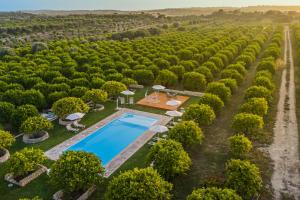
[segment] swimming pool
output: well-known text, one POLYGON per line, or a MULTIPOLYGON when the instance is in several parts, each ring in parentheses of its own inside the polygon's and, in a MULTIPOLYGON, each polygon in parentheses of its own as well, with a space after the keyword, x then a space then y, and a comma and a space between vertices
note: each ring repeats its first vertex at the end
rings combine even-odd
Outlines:
POLYGON ((121 116, 95 131, 91 134, 70 147, 65 151, 70 150, 78 151, 80 150, 93 153, 99 157, 102 161, 102 164, 105 166, 116 156, 145 132, 155 123, 159 120, 158 119, 135 114, 127 113, 121 114, 121 116))

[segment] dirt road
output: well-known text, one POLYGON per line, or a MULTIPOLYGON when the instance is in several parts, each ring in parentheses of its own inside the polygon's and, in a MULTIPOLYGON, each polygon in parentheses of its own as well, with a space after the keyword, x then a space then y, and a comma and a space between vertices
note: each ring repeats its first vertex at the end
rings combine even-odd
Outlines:
POLYGON ((274 129, 274 140, 269 149, 270 156, 274 163, 274 172, 271 180, 274 191, 274 200, 287 199, 300 199, 300 189, 299 160, 299 153, 298 151, 299 139, 295 105, 295 94, 294 71, 294 65, 292 47, 289 28, 285 27, 285 53, 284 60, 286 67, 282 74, 282 80, 280 88, 280 96, 277 109, 276 121, 274 129))

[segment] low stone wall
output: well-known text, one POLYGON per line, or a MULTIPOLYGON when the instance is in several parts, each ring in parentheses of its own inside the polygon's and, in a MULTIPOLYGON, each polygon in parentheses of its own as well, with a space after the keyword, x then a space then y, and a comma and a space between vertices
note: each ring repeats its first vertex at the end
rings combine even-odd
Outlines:
POLYGON ((9 151, 6 149, 4 149, 5 153, 1 158, 0 156, 0 163, 3 163, 9 159, 10 155, 9 151))
POLYGON ((16 181, 14 178, 14 177, 13 173, 9 173, 5 175, 4 179, 9 182, 22 187, 26 186, 26 185, 35 179, 39 177, 39 176, 47 171, 47 167, 46 167, 42 165, 41 166, 41 167, 37 170, 31 174, 19 181, 16 181))
MULTIPOLYGON (((78 198, 76 199, 79 200, 87 200, 93 193, 96 190, 96 186, 93 186, 91 187, 84 193, 78 198)), ((63 200, 63 190, 60 190, 56 192, 53 196, 53 200, 63 200)))
POLYGON ((42 137, 38 138, 30 138, 30 135, 24 134, 23 137, 23 142, 27 144, 33 144, 41 142, 49 138, 49 136, 48 132, 44 131, 43 130, 44 135, 42 137))
POLYGON ((184 91, 178 90, 166 89, 164 89, 160 91, 165 92, 175 93, 183 95, 192 96, 200 97, 204 95, 204 93, 200 92, 189 91, 185 90, 184 91))
POLYGON ((100 104, 96 104, 96 108, 92 110, 96 112, 104 110, 105 106, 104 108, 104 105, 100 104))

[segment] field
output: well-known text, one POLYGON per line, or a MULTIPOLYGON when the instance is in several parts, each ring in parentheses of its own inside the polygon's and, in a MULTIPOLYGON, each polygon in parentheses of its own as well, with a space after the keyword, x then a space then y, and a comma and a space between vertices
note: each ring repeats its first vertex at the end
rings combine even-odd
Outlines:
MULTIPOLYGON (((162 177, 174 186, 170 193, 173 199, 184 200, 194 189, 215 187, 235 189, 235 193, 246 199, 254 197, 264 200, 272 199, 277 192, 272 181, 273 165, 277 161, 271 162, 269 145, 273 144, 273 130, 277 112, 277 106, 280 96, 279 89, 283 68, 286 67, 287 41, 283 21, 299 19, 297 15, 272 12, 268 14, 256 15, 250 12, 243 13, 224 10, 205 16, 182 16, 170 17, 162 14, 171 15, 167 10, 157 16, 151 11, 143 13, 91 13, 45 13, 19 13, 14 15, 10 13, 0 13, 0 30, 0 129, 7 130, 14 136, 26 131, 26 119, 37 117, 37 113, 51 108, 61 119, 67 115, 61 111, 68 108, 77 112, 84 112, 87 103, 103 104, 105 109, 101 111, 91 111, 79 122, 88 127, 116 112, 116 100, 122 90, 143 84, 143 89, 135 89, 134 101, 137 102, 152 91, 151 87, 157 83, 170 89, 200 92, 209 95, 202 97, 193 96, 182 106, 186 109, 182 121, 193 121, 203 132, 204 140, 193 145, 176 141, 192 162, 188 170, 171 176, 164 174, 157 168, 162 177), (251 161, 251 167, 256 168, 262 183, 249 197, 245 192, 246 189, 228 182, 228 162, 235 158, 241 159, 241 163, 251 161), (254 147, 243 155, 235 156, 229 138, 243 134, 254 147), (58 102, 67 99, 66 103, 57 110, 58 102), (75 108, 68 107, 73 103, 79 105, 75 108), (206 109, 202 116, 197 116, 202 110, 206 109)), ((9 188, 6 181, 0 179, 0 193, 3 199, 12 200, 38 196, 43 199, 50 199, 54 192, 61 188, 50 183, 50 177, 44 174, 23 188, 15 186, 9 188)), ((104 195, 109 189, 108 185, 117 177, 126 171, 149 166, 149 152, 153 151, 150 145, 145 145, 119 168, 110 178, 104 180, 90 199, 105 199, 104 195)), ((69 132, 56 119, 53 123, 53 129, 49 130, 49 139, 34 145, 25 144, 20 136, 11 146, 7 146, 12 156, 26 147, 34 147, 45 151, 77 134, 69 132)), ((127 106, 133 109, 160 114, 165 114, 164 110, 134 104, 127 106)), ((299 40, 299 26, 293 25, 291 31, 295 55, 299 46, 294 40, 299 40)), ((10 160, 0 165, 0 178, 4 176, 12 168, 10 160)), ((296 83, 299 82, 298 60, 295 60, 296 83)), ((49 169, 55 165, 54 161, 47 160, 45 164, 49 169)), ((298 84, 296 84, 297 100, 299 96, 298 84)), ((182 163, 175 163, 179 169, 182 163)))

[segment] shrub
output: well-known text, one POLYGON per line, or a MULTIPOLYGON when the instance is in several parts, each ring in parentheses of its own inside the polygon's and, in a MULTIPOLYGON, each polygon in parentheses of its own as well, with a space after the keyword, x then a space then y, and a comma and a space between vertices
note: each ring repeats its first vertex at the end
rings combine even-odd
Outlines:
POLYGON ((238 86, 237 85, 237 81, 235 79, 229 78, 225 78, 227 79, 220 79, 219 82, 224 83, 226 87, 230 88, 231 92, 232 95, 236 90, 238 86))
POLYGON ((121 80, 121 84, 122 83, 128 87, 131 85, 137 85, 138 84, 137 81, 133 80, 135 79, 129 78, 124 78, 121 80))
POLYGON ((247 100, 251 98, 264 98, 269 102, 267 103, 271 103, 272 99, 272 92, 266 88, 262 86, 252 86, 248 88, 245 93, 245 99, 247 100))
POLYGON ((216 95, 221 98, 221 99, 225 104, 228 101, 231 95, 231 92, 229 88, 225 86, 225 84, 224 83, 216 82, 211 82, 213 83, 209 83, 205 92, 207 93, 211 93, 216 95))
POLYGON ((46 102, 45 99, 44 95, 39 91, 35 90, 31 89, 33 90, 27 90, 23 92, 22 93, 20 99, 20 104, 22 105, 26 104, 30 104, 35 106, 39 109, 43 108, 44 107, 46 102))
MULTIPOLYGON (((72 88, 70 92, 70 96, 80 98, 89 90, 87 87, 75 87, 73 88, 72 88)), ((61 99, 61 98, 57 99, 56 101, 60 99, 61 99)), ((68 96, 64 96, 66 97, 68 96)), ((64 98, 63 96, 62 99, 63 97, 64 98)))
POLYGON ((267 58, 262 60, 259 64, 257 68, 257 71, 266 70, 273 74, 275 73, 275 62, 273 58, 271 57, 272 58, 267 58))
POLYGON ((252 143, 248 138, 243 135, 235 135, 229 138, 230 146, 230 152, 233 157, 238 158, 243 158, 251 151, 252 147, 252 143))
POLYGON ((268 111, 268 102, 263 98, 252 98, 250 99, 240 107, 240 112, 247 113, 255 114, 260 116, 262 117, 266 115, 268 111))
POLYGON ((180 143, 176 141, 169 139, 171 140, 162 140, 155 144, 151 149, 147 156, 147 159, 149 163, 153 163, 153 168, 157 170, 159 174, 168 179, 175 177, 177 175, 183 174, 190 169, 191 163, 192 165, 191 160, 188 155, 185 151, 180 143))
POLYGON ((201 66, 197 68, 196 71, 197 72, 204 75, 206 80, 208 81, 206 82, 211 82, 213 79, 213 75, 210 70, 206 67, 205 66, 201 66))
POLYGON ((260 86, 262 86, 270 90, 271 91, 273 91, 275 87, 271 80, 269 78, 265 77, 256 77, 255 80, 255 85, 260 86))
POLYGON ((16 107, 12 104, 8 102, 0 102, 0 122, 6 123, 10 121, 11 116, 15 108, 16 107))
POLYGON ((29 148, 25 148, 20 151, 16 152, 12 155, 8 161, 8 163, 7 168, 9 173, 13 173, 15 178, 16 177, 24 176, 36 170, 40 167, 40 165, 44 163, 47 159, 45 156, 43 151, 39 149, 29 148))
POLYGON ((209 105, 212 109, 213 107, 213 109, 215 113, 219 113, 224 106, 224 104, 222 100, 216 95, 214 94, 206 93, 201 97, 200 98, 199 102, 200 104, 204 104, 209 105))
MULTIPOLYGON (((53 92, 49 94, 47 98, 48 105, 54 105, 52 104, 60 99, 67 97, 69 95, 65 92, 53 92)), ((75 89, 74 87, 72 90, 75 89)))
POLYGON ((69 115, 77 112, 86 113, 89 109, 88 105, 85 104, 80 98, 72 97, 66 97, 55 102, 52 107, 53 112, 62 119, 63 119, 69 115))
POLYGON ((2 156, 1 152, 2 154, 1 150, 8 148, 15 142, 15 137, 14 139, 13 135, 6 131, 0 130, 0 157, 2 156))
POLYGON ((183 83, 184 88, 188 90, 196 91, 203 90, 205 88, 206 84, 205 76, 199 73, 195 72, 188 72, 184 74, 183 83))
POLYGON ((172 72, 168 70, 161 70, 159 73, 155 82, 158 84, 164 85, 164 86, 168 87, 172 87, 176 86, 176 85, 178 81, 178 79, 176 75, 172 72))
POLYGON ((154 81, 154 75, 152 71, 151 70, 147 70, 142 69, 138 70, 135 70, 133 74, 134 79, 140 84, 143 85, 152 85, 154 81))
POLYGON ((99 78, 93 78, 90 85, 91 85, 91 88, 98 89, 100 89, 105 82, 103 79, 99 78))
POLYGON ((209 125, 213 122, 216 117, 214 112, 212 108, 210 106, 203 104, 199 105, 197 104, 193 104, 189 106, 188 106, 182 117, 185 121, 193 120, 195 122, 200 126, 203 125, 209 125))
POLYGON ((101 89, 105 91, 106 93, 107 91, 108 97, 115 98, 121 93, 119 92, 121 92, 127 89, 126 85, 122 84, 124 83, 113 81, 107 81, 102 87, 101 89))
POLYGON ((255 130, 262 129, 264 125, 263 118, 257 115, 253 114, 243 113, 241 113, 234 116, 232 127, 237 132, 253 134, 255 130))
POLYGON ((272 80, 272 75, 273 77, 272 73, 267 70, 260 70, 262 71, 258 71, 256 74, 255 78, 261 77, 265 77, 271 80, 272 80))
POLYGON ((93 104, 95 108, 96 106, 96 104, 101 104, 105 102, 106 102, 108 97, 107 92, 104 91, 100 89, 92 89, 88 91, 87 91, 83 97, 81 98, 86 102, 87 102, 91 101, 93 104))
POLYGON ((204 135, 200 127, 193 121, 183 121, 183 122, 176 124, 175 127, 170 130, 168 134, 169 138, 181 143, 183 146, 188 147, 197 144, 201 144, 203 140, 204 136, 204 135))
POLYGON ((243 64, 241 63, 235 63, 237 64, 232 64, 226 67, 226 69, 236 70, 237 71, 242 75, 244 76, 246 73, 247 72, 243 64))
POLYGON ((187 200, 242 200, 242 199, 239 195, 238 196, 234 190, 225 188, 224 189, 220 189, 215 187, 210 187, 206 188, 203 188, 194 190, 187 198, 187 200))
POLYGON ((102 176, 100 176, 104 174, 104 169, 101 164, 101 162, 96 155, 90 153, 78 151, 68 151, 63 153, 57 161, 52 165, 51 170, 49 175, 50 177, 50 182, 56 187, 65 191, 63 192, 69 193, 77 191, 85 190, 92 186, 92 185, 96 185, 102 182, 102 176))
POLYGON ((38 111, 35 106, 31 105, 24 105, 17 107, 13 112, 11 116, 11 123, 14 129, 14 130, 18 131, 21 125, 26 119, 30 117, 39 116, 39 115, 38 111))
POLYGON ((240 74, 237 70, 231 69, 226 69, 222 71, 221 74, 221 78, 232 78, 236 80, 237 82, 237 84, 241 84, 242 83, 244 78, 243 79, 243 75, 240 74))
POLYGON ((48 121, 48 120, 41 116, 36 116, 34 117, 30 117, 25 120, 22 124, 20 128, 20 129, 24 134, 28 134, 33 136, 34 137, 39 135, 41 131, 49 130, 53 128, 53 127, 52 123, 48 121))
POLYGON ((260 175, 259 169, 253 164, 252 164, 248 161, 244 161, 232 159, 232 160, 228 161, 226 165, 226 186, 234 190, 244 199, 251 199, 257 195, 261 189, 262 187, 262 179, 260 175))
POLYGON ((177 66, 172 66, 168 69, 171 71, 175 74, 177 75, 179 81, 181 81, 183 78, 184 72, 185 74, 185 69, 184 67, 180 65, 175 65, 177 66))
POLYGON ((170 200, 171 196, 172 184, 165 181, 157 172, 157 171, 152 168, 139 169, 135 168, 136 169, 126 171, 115 177, 109 182, 108 188, 105 194, 105 199, 108 200, 146 200, 144 199, 151 200, 159 200, 157 199, 166 200, 170 200))

